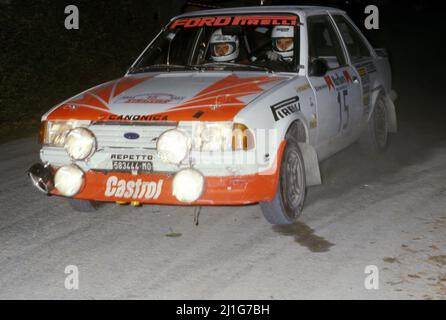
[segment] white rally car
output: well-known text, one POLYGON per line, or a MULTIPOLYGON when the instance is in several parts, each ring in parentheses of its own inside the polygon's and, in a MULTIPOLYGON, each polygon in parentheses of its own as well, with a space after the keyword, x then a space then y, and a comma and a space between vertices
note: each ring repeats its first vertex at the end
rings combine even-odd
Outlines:
POLYGON ((34 164, 27 172, 35 187, 48 194, 68 197, 74 209, 85 211, 96 210, 98 202, 116 202, 121 204, 220 205, 237 205, 260 203, 265 218, 272 224, 292 224, 302 212, 307 187, 320 184, 319 162, 356 141, 368 152, 381 152, 386 148, 388 133, 397 129, 394 101, 396 95, 391 88, 391 72, 384 50, 374 49, 342 10, 323 7, 267 6, 202 11, 184 14, 172 19, 148 46, 123 77, 92 88, 55 106, 43 116, 40 134, 42 163, 34 164))

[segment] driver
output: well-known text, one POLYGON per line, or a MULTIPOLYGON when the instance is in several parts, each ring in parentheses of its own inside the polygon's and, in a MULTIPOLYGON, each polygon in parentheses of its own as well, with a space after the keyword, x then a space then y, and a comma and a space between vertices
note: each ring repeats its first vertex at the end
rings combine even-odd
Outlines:
POLYGON ((238 58, 239 52, 239 38, 235 35, 223 35, 222 29, 217 29, 212 35, 210 41, 211 59, 215 62, 234 62, 238 58))
POLYGON ((272 51, 267 51, 267 56, 270 61, 276 61, 281 60, 286 62, 290 62, 293 60, 294 52, 294 26, 275 26, 272 31, 271 38, 272 36, 272 51))

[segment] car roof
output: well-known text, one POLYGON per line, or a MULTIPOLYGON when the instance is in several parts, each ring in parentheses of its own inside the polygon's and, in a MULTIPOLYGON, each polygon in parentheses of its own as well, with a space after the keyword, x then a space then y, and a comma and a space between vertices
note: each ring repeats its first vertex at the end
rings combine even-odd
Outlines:
POLYGON ((172 20, 177 18, 186 17, 202 16, 209 15, 232 14, 262 13, 270 13, 274 12, 276 13, 280 12, 297 14, 312 15, 310 14, 324 13, 327 11, 334 13, 344 13, 346 12, 338 8, 319 6, 285 6, 259 6, 239 7, 225 8, 221 9, 203 10, 189 12, 176 16, 172 20))

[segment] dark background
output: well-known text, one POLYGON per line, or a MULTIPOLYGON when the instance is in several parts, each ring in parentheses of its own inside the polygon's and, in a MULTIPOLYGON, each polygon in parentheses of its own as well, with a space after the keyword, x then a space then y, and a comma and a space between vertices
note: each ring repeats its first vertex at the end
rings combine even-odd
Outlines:
MULTIPOLYGON (((261 1, 247 1, 198 0, 194 1, 152 0, 123 0, 119 1, 95 0, 46 1, 42 0, 0 0, 0 142, 37 133, 40 116, 55 104, 94 85, 120 77, 158 31, 171 17, 185 11, 211 8, 256 5, 261 1), (80 30, 66 30, 64 26, 65 15, 64 8, 70 4, 78 5, 80 13, 80 30)), ((445 27, 446 15, 438 6, 441 1, 391 1, 387 0, 373 1, 281 1, 269 0, 265 4, 327 5, 344 9, 364 32, 374 46, 388 48, 393 70, 393 85, 399 96, 396 104, 399 121, 403 128, 421 126, 421 130, 430 130, 432 136, 444 137, 443 111, 446 107, 443 96, 446 79, 446 69, 444 65, 443 43, 446 39, 445 27), (378 5, 380 15, 380 30, 364 30, 365 7, 370 4, 378 5)))

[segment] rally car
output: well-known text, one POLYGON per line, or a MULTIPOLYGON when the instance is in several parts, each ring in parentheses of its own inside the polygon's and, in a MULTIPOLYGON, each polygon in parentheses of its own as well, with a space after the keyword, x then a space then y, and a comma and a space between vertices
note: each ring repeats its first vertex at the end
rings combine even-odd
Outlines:
POLYGON ((259 203, 266 219, 273 224, 289 224, 294 222, 302 212, 307 187, 321 183, 319 162, 357 141, 366 152, 375 153, 384 151, 388 142, 388 133, 397 131, 397 124, 389 63, 384 49, 374 49, 343 11, 326 7, 262 6, 241 8, 210 10, 184 14, 173 18, 146 48, 123 77, 89 89, 57 105, 43 116, 39 135, 41 163, 35 164, 27 171, 32 183, 40 190, 47 194, 67 197, 75 210, 95 211, 98 203, 192 205, 239 205, 259 203))

